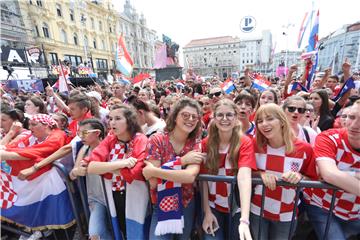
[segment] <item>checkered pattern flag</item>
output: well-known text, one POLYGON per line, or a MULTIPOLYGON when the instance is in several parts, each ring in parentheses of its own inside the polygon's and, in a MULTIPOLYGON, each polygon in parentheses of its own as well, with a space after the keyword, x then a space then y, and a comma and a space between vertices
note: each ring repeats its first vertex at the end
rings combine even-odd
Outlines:
POLYGON ((1 176, 0 181, 1 187, 0 200, 0 204, 1 208, 6 209, 12 207, 15 202, 16 202, 17 198, 17 194, 13 189, 12 179, 10 175, 1 170, 1 176))

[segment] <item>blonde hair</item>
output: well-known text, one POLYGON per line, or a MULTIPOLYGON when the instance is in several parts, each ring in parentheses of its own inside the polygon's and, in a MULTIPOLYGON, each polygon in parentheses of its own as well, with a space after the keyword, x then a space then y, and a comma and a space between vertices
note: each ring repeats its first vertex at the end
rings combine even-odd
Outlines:
POLYGON ((256 141, 257 147, 262 150, 264 146, 268 144, 268 140, 259 130, 258 126, 258 122, 259 118, 263 118, 267 116, 272 116, 280 121, 281 129, 281 135, 285 144, 285 152, 288 154, 293 152, 294 150, 294 145, 293 140, 294 142, 295 137, 289 122, 284 112, 281 108, 281 107, 273 103, 269 103, 259 107, 259 108, 256 112, 255 118, 256 130, 257 128, 256 135, 256 141))
MULTIPOLYGON (((206 168, 208 169, 210 174, 217 174, 219 169, 219 160, 220 156, 219 151, 219 143, 220 145, 219 136, 219 131, 216 125, 215 121, 212 121, 209 127, 209 132, 207 144, 206 149, 207 147, 207 160, 205 164, 206 168)), ((236 123, 232 131, 232 134, 230 140, 230 146, 228 154, 229 154, 229 160, 234 170, 234 174, 236 174, 238 167, 238 158, 239 150, 241 143, 242 136, 243 136, 241 124, 235 115, 234 120, 236 123)), ((213 108, 213 113, 216 114, 217 107, 223 106, 227 106, 231 107, 234 111, 236 115, 238 115, 238 111, 237 107, 234 102, 228 99, 222 99, 215 104, 213 108)))

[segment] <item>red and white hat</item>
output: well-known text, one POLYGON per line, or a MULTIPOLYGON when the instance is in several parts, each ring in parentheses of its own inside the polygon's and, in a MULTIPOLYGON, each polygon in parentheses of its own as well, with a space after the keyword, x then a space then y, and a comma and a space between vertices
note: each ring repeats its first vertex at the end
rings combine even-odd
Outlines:
POLYGON ((37 114, 32 116, 31 115, 30 120, 41 123, 50 127, 52 127, 56 125, 57 124, 55 120, 49 115, 45 114, 37 114))

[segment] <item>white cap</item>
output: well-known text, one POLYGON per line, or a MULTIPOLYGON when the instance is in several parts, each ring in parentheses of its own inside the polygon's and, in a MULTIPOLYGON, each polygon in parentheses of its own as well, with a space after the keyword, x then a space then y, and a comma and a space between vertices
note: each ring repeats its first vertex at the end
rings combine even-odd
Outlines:
POLYGON ((100 102, 101 102, 102 99, 101 94, 95 91, 92 91, 85 94, 89 97, 93 97, 97 99, 99 103, 100 102))

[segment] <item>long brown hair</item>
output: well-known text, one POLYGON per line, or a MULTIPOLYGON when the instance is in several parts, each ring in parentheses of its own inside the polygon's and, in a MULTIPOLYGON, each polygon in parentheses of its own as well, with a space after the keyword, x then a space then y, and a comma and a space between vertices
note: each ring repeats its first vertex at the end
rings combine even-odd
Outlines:
MULTIPOLYGON (((175 104, 175 105, 171 111, 166 121, 166 124, 165 131, 170 132, 171 132, 175 129, 176 125, 176 119, 180 111, 184 108, 188 106, 194 108, 201 117, 202 113, 202 112, 199 104, 194 100, 190 98, 186 97, 185 97, 175 104)), ((189 134, 188 138, 191 139, 195 139, 198 135, 200 133, 201 125, 201 121, 199 120, 194 130, 189 134)))
POLYGON ((122 111, 123 115, 126 120, 127 126, 127 130, 131 137, 134 137, 136 133, 142 133, 142 129, 137 120, 137 116, 136 111, 132 106, 121 104, 117 104, 112 106, 111 105, 110 112, 114 110, 120 109, 122 111))
MULTIPOLYGON (((219 147, 220 143, 219 138, 219 130, 216 125, 215 120, 210 123, 209 132, 207 144, 207 159, 205 165, 209 171, 210 174, 217 174, 219 169, 219 160, 220 156, 219 151, 219 147)), ((237 116, 235 116, 234 120, 236 123, 232 131, 232 134, 230 140, 230 146, 228 154, 230 162, 233 168, 234 174, 236 174, 238 170, 238 160, 239 150, 241 143, 241 139, 243 135, 240 121, 237 118, 237 116)), ((222 99, 215 104, 213 108, 213 113, 216 114, 217 107, 223 106, 227 106, 231 107, 234 111, 236 115, 238 115, 238 111, 237 107, 233 101, 226 99, 222 99)))
POLYGON ((285 152, 289 154, 293 152, 294 150, 294 145, 293 140, 294 142, 295 137, 290 124, 284 112, 281 108, 281 107, 273 103, 269 103, 261 106, 259 108, 256 112, 255 118, 256 130, 257 128, 256 135, 256 141, 257 147, 262 150, 264 146, 268 144, 268 140, 261 132, 258 127, 258 122, 259 118, 263 118, 267 116, 272 116, 280 121, 281 127, 282 125, 282 130, 280 133, 284 141, 285 145, 285 152))

